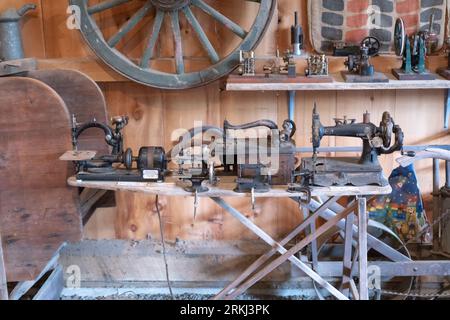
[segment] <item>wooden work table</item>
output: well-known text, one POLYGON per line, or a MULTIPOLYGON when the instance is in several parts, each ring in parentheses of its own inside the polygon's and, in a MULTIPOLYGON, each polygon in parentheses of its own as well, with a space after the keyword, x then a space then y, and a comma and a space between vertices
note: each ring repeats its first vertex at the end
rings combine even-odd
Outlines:
MULTIPOLYGON (((74 177, 68 178, 68 185, 76 187, 82 187, 115 191, 123 191, 138 192, 151 195, 172 196, 181 196, 179 197, 193 196, 193 193, 185 191, 182 185, 177 182, 176 179, 170 178, 164 183, 126 182, 79 181, 74 177)), ((311 187, 312 196, 323 196, 327 197, 338 196, 353 196, 364 195, 366 196, 384 194, 389 194, 392 190, 390 185, 383 187, 373 186, 355 187, 351 186, 339 187, 311 187)), ((209 187, 209 191, 198 194, 198 197, 250 197, 250 194, 233 192, 236 184, 231 177, 224 177, 217 186, 209 187)), ((293 193, 287 192, 287 186, 275 186, 268 192, 254 194, 255 198, 292 198, 304 196, 304 193, 293 193)))
MULTIPOLYGON (((315 268, 318 264, 317 238, 346 219, 346 228, 347 240, 346 253, 351 251, 351 239, 358 238, 358 262, 352 263, 351 254, 347 254, 343 262, 345 266, 358 270, 360 277, 359 291, 353 282, 352 298, 364 300, 368 300, 367 263, 368 240, 371 246, 375 240, 368 238, 367 229, 367 197, 390 194, 392 190, 390 186, 382 187, 374 186, 352 187, 311 187, 311 195, 324 200, 324 202, 316 202, 312 199, 309 204, 300 202, 301 198, 306 196, 302 193, 290 193, 286 191, 287 187, 274 187, 267 193, 241 194, 233 191, 235 184, 233 177, 224 177, 216 187, 210 187, 209 191, 197 194, 198 197, 208 197, 247 228, 268 244, 271 248, 268 252, 255 262, 234 281, 216 295, 215 299, 235 299, 244 292, 279 266, 289 260, 295 266, 335 297, 341 300, 349 300, 349 291, 340 291, 324 279, 315 269, 299 260, 296 254, 308 245, 312 245, 312 263, 315 268), (275 240, 267 233, 250 219, 226 202, 223 198, 230 197, 251 197, 253 202, 256 198, 277 198, 284 197, 299 202, 305 211, 304 221, 298 226, 286 237, 280 241, 275 240), (342 197, 353 196, 357 199, 346 208, 339 209, 339 214, 329 210, 342 197), (308 236, 289 250, 285 248, 287 244, 309 228, 308 236), (318 217, 324 217, 327 222, 316 230, 315 224, 318 217), (357 231, 353 231, 354 221, 354 213, 358 213, 357 231), (265 266, 263 265, 278 253, 280 256, 265 266), (328 212, 330 216, 321 216, 328 212), (317 207, 310 207, 316 203, 317 207)), ((68 180, 70 186, 122 191, 138 192, 148 195, 175 196, 194 196, 193 192, 186 192, 173 177, 162 183, 81 181, 73 177, 68 180)), ((394 257, 398 256, 396 250, 389 248, 381 248, 379 252, 385 252, 394 257)), ((400 255, 399 260, 408 258, 400 255)), ((351 282, 350 278, 343 280, 351 282)))

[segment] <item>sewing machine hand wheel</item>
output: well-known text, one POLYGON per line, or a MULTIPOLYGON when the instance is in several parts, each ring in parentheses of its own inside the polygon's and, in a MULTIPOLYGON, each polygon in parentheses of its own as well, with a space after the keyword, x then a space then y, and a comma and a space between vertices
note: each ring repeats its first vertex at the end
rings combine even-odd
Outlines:
POLYGON ((380 41, 377 38, 368 36, 370 37, 368 37, 364 38, 361 43, 361 46, 364 46, 368 48, 369 49, 368 52, 369 56, 374 56, 378 54, 381 47, 380 41))
POLYGON ((132 169, 132 165, 134 160, 133 153, 131 148, 128 148, 125 152, 123 156, 123 163, 126 168, 126 169, 130 170, 132 169))
POLYGON ((403 146, 404 135, 402 130, 399 126, 395 124, 392 118, 388 112, 384 112, 383 115, 382 120, 380 124, 380 133, 379 138, 381 138, 382 142, 381 146, 377 146, 380 154, 390 154, 396 151, 402 150, 403 146), (391 147, 392 139, 392 135, 395 134, 395 142, 391 147))

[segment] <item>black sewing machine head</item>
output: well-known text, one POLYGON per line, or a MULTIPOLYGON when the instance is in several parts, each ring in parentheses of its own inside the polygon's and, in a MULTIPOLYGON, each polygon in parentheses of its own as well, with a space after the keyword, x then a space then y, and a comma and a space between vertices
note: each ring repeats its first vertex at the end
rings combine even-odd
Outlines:
POLYGON ((335 126, 324 126, 321 124, 320 117, 314 106, 312 121, 312 133, 313 155, 312 159, 304 159, 302 163, 303 176, 310 174, 308 178, 312 180, 312 184, 324 186, 341 185, 353 185, 357 186, 368 185, 379 185, 383 186, 388 184, 378 160, 378 156, 382 154, 389 154, 402 149, 403 145, 403 133, 400 127, 396 125, 388 112, 384 112, 379 127, 370 122, 370 114, 365 112, 363 122, 357 124, 355 119, 335 119, 335 126), (363 150, 360 158, 318 158, 318 154, 322 138, 326 136, 355 137, 363 140, 363 150))
POLYGON ((167 161, 164 149, 161 147, 142 147, 139 151, 139 155, 135 158, 131 149, 124 150, 123 135, 122 131, 128 123, 128 117, 124 116, 121 116, 112 118, 112 127, 94 120, 83 124, 77 124, 76 119, 73 117, 72 138, 73 150, 66 153, 62 158, 66 160, 74 161, 76 165, 77 175, 77 179, 90 181, 164 181, 164 174, 167 169, 167 161), (82 133, 91 128, 101 129, 104 133, 106 142, 111 148, 111 153, 106 155, 98 155, 93 151, 78 151, 78 139, 82 133))

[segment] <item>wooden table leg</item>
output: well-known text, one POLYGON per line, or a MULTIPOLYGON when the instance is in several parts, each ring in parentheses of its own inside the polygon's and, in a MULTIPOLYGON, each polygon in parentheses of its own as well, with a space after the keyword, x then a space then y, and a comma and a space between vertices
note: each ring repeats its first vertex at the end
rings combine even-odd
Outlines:
MULTIPOLYGON (((236 279, 220 292, 212 299, 219 300, 223 299, 234 289, 241 284, 245 279, 251 275, 268 261, 270 260, 270 258, 278 252, 278 248, 273 248, 258 259, 242 273, 241 273, 237 279, 236 279)), ((323 211, 338 200, 338 196, 333 198, 330 198, 317 209, 310 216, 306 216, 302 223, 298 226, 291 232, 283 240, 279 241, 279 245, 284 247, 288 243, 292 240, 305 229, 308 225, 308 221, 311 221, 317 219, 323 211)), ((223 206, 222 202, 217 203, 221 206, 223 206)), ((295 201, 299 201, 296 198, 295 201)), ((224 209, 228 211, 225 207, 224 209)), ((234 212, 229 212, 232 214, 234 212)))
MULTIPOLYGON (((317 240, 314 240, 311 244, 311 256, 313 268, 313 270, 317 270, 318 268, 318 251, 317 240)), ((316 222, 315 220, 311 222, 309 230, 309 234, 316 232, 316 222)), ((304 219, 306 220, 309 215, 310 217, 310 210, 307 208, 304 209, 305 214, 304 219)))
MULTIPOLYGON (((318 228, 316 232, 307 236, 288 251, 281 256, 274 260, 264 267, 254 275, 252 276, 230 295, 231 298, 235 298, 244 292, 256 283, 262 279, 275 269, 288 260, 289 260, 299 251, 333 227, 341 220, 345 218, 356 209, 352 206, 337 215, 318 228)), ((345 300, 349 300, 342 293, 338 291, 338 294, 334 294, 338 299, 345 300)), ((322 283, 313 278, 318 284, 323 286, 322 283)), ((332 292, 328 287, 323 287, 326 289, 332 292)), ((306 274, 311 277, 311 272, 306 274)), ((333 291, 337 289, 332 286, 333 291)), ((324 283, 330 285, 327 281, 324 283)), ((309 271, 313 271, 310 268, 309 271)))
POLYGON ((7 282, 5 264, 4 259, 2 242, 1 233, 0 234, 0 300, 8 300, 8 295, 7 282))
MULTIPOLYGON (((249 229, 256 234, 263 240, 271 246, 282 255, 287 255, 288 251, 279 243, 274 240, 266 233, 243 215, 238 211, 230 206, 220 198, 210 198, 220 206, 235 217, 249 229)), ((333 295, 339 299, 346 299, 340 292, 311 269, 297 258, 294 255, 297 251, 288 255, 285 259, 290 261, 307 275, 327 290, 333 295)), ((304 230, 311 222, 312 220, 317 218, 316 214, 319 215, 321 211, 326 210, 328 206, 337 201, 338 197, 334 197, 322 206, 319 210, 300 225, 296 230, 298 234, 304 230)), ((261 261, 267 258, 266 262, 270 258, 264 255, 233 282, 239 284, 247 278, 251 273, 247 273, 249 269, 254 271, 261 265, 261 261)), ((235 285, 229 286, 216 296, 216 299, 222 298, 233 299, 240 295, 246 289, 242 291, 238 288, 233 291, 232 293, 227 296, 226 295, 235 285)), ((315 239, 313 235, 309 235, 313 240, 315 239)), ((308 243, 304 244, 302 248, 308 244, 308 243)))
POLYGON ((358 201, 358 239, 359 261, 359 282, 360 296, 360 300, 368 300, 368 272, 367 268, 368 260, 367 252, 368 248, 367 241, 367 210, 366 212, 367 204, 367 199, 364 197, 359 197, 357 201, 358 201))

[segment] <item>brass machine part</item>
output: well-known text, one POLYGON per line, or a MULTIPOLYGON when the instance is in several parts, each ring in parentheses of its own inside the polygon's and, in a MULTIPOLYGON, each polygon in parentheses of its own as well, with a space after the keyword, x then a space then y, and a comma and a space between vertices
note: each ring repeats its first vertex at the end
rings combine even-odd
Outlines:
POLYGON ((240 65, 238 69, 238 73, 243 76, 255 76, 256 72, 256 65, 255 52, 253 51, 246 51, 240 50, 239 54, 240 56, 240 65))
POLYGON ((281 57, 278 49, 276 55, 276 60, 269 65, 265 65, 263 68, 263 71, 266 77, 270 77, 270 75, 286 75, 291 78, 295 78, 297 75, 296 64, 295 57, 292 51, 286 50, 283 56, 281 57), (282 64, 279 63, 280 59, 282 60, 282 64))
POLYGON ((324 53, 321 55, 311 55, 307 60, 308 66, 305 72, 306 76, 328 76, 329 72, 329 60, 324 53))

